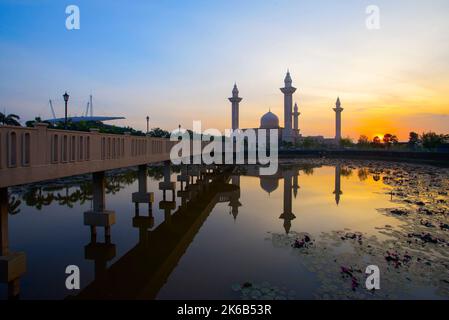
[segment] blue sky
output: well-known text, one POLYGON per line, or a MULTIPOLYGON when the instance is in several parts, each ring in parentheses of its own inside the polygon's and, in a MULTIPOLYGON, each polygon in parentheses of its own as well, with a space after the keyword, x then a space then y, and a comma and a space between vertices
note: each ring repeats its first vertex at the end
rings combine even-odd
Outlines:
POLYGON ((230 126, 230 106, 227 100, 235 80, 244 99, 241 106, 241 125, 248 127, 257 126, 260 116, 270 108, 283 120, 281 86, 287 67, 291 70, 294 83, 299 89, 295 97, 300 106, 303 133, 331 136, 333 132, 333 115, 331 108, 339 95, 344 106, 344 134, 355 137, 359 134, 391 131, 404 136, 408 129, 448 131, 449 109, 446 94, 449 82, 449 24, 448 20, 449 2, 444 0, 350 1, 321 0, 171 1, 0 1, 0 110, 18 114, 25 120, 35 116, 50 117, 48 99, 54 99, 58 114, 62 115, 62 95, 66 89, 71 96, 70 114, 82 114, 90 92, 94 95, 95 115, 124 115, 128 120, 119 123, 145 129, 145 115, 151 116, 151 125, 173 130, 180 123, 189 128, 193 120, 202 120, 204 126, 224 129, 230 126), (80 7, 81 30, 68 31, 65 27, 65 7, 71 3, 80 7), (381 30, 371 31, 365 27, 366 7, 370 4, 379 5, 381 12, 381 30))

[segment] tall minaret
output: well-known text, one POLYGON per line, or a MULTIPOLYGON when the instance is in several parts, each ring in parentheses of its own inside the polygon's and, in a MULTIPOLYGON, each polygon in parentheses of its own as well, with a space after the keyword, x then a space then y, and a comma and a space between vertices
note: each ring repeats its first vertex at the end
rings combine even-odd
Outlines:
POLYGON ((293 119, 293 125, 296 138, 297 137, 299 137, 299 117, 300 113, 298 111, 298 106, 296 102, 294 106, 293 119))
POLYGON ((232 129, 235 130, 239 129, 239 104, 242 100, 243 99, 239 97, 239 91, 236 84, 235 84, 233 89, 232 92, 232 97, 228 99, 232 104, 232 129))
POLYGON ((336 107, 333 109, 336 113, 336 133, 335 140, 337 145, 340 145, 341 139, 342 138, 341 133, 341 112, 345 109, 341 108, 341 106, 340 99, 338 98, 336 103, 336 107))
POLYGON ((293 142, 292 125, 292 119, 293 97, 292 99, 293 94, 297 89, 292 86, 292 79, 288 70, 284 82, 284 88, 280 89, 284 96, 284 127, 282 140, 286 142, 293 142))

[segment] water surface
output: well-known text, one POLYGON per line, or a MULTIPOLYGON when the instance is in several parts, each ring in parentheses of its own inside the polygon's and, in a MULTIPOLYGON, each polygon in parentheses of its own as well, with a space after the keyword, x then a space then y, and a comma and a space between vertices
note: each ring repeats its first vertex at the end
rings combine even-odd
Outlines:
MULTIPOLYGON (((9 229, 11 250, 25 252, 27 257, 27 273, 21 278, 21 299, 62 299, 66 298, 95 299, 119 298, 134 299, 449 299, 449 248, 448 203, 449 171, 438 167, 370 161, 299 160, 283 163, 275 176, 259 177, 257 166, 243 166, 210 171, 202 179, 190 178, 193 183, 188 187, 177 180, 180 175, 195 176, 199 169, 172 167, 170 178, 177 187, 174 202, 169 190, 164 201, 159 182, 164 180, 163 166, 151 166, 148 171, 148 190, 155 193, 151 220, 148 216, 148 204, 140 204, 138 219, 131 194, 138 191, 137 169, 118 171, 108 176, 106 208, 115 211, 117 222, 112 228, 112 238, 104 240, 102 230, 93 240, 89 227, 83 225, 83 212, 92 209, 90 177, 78 177, 12 189, 9 229), (374 292, 365 290, 365 270, 368 265, 378 265, 381 272, 381 290, 374 292), (65 288, 66 265, 78 265, 81 271, 81 291, 70 291, 65 288)), ((6 286, 1 284, 2 293, 6 293, 6 286)))

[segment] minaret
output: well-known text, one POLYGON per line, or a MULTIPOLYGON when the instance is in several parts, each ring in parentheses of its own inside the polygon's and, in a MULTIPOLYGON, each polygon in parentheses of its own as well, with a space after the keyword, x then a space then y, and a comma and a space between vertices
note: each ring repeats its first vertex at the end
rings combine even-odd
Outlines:
POLYGON ((235 130, 239 129, 239 104, 242 100, 243 99, 239 97, 239 91, 236 84, 235 84, 233 89, 232 92, 232 97, 228 99, 232 104, 232 129, 235 130))
POLYGON ((282 140, 286 142, 293 142, 292 125, 292 117, 293 97, 292 99, 293 94, 297 89, 292 86, 292 79, 288 70, 284 82, 284 88, 280 89, 284 96, 284 127, 282 140))
POLYGON ((294 129, 295 137, 299 137, 299 117, 300 113, 298 111, 298 106, 296 102, 294 106, 293 119, 293 125, 294 129))
POLYGON ((341 112, 345 109, 341 108, 341 106, 340 99, 338 98, 336 103, 336 107, 332 110, 334 110, 336 114, 336 133, 335 140, 337 145, 340 145, 341 141, 341 112))
POLYGON ((341 164, 337 164, 335 168, 335 191, 333 192, 335 196, 335 200, 338 207, 340 201, 340 197, 343 193, 341 190, 341 164))
POLYGON ((292 172, 288 170, 284 174, 284 187, 283 204, 283 208, 284 210, 280 218, 284 220, 284 228, 286 232, 286 234, 289 234, 291 227, 291 221, 295 219, 297 217, 293 214, 292 209, 292 176, 293 176, 292 172))

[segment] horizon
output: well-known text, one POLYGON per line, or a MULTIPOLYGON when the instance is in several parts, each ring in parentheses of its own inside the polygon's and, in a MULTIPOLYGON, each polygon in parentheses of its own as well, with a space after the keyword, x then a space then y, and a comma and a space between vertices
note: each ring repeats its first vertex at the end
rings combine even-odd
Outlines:
POLYGON ((447 32, 449 25, 445 15, 449 6, 448 1, 376 1, 380 9, 381 29, 369 31, 365 26, 367 1, 348 1, 344 3, 278 0, 262 3, 255 1, 240 2, 232 0, 211 3, 204 1, 187 4, 169 1, 163 3, 138 1, 130 5, 79 1, 81 29, 68 31, 65 27, 65 3, 54 4, 49 1, 0 1, 0 71, 2 79, 0 86, 0 110, 20 115, 22 123, 35 117, 52 118, 48 101, 52 98, 58 117, 63 114, 62 94, 66 91, 70 94, 69 115, 83 114, 90 94, 94 96, 95 116, 123 116, 127 119, 112 123, 146 130, 146 115, 150 116, 150 126, 171 130, 181 125, 189 130, 193 120, 202 120, 204 128, 217 128, 223 131, 231 124, 231 106, 229 102, 233 85, 237 82, 243 100, 240 106, 241 128, 257 128, 261 116, 271 109, 283 123, 283 97, 280 91, 286 70, 290 70, 294 85, 298 90, 293 99, 299 104, 299 122, 302 135, 333 137, 334 133, 334 114, 332 110, 339 95, 344 109, 342 135, 357 140, 360 135, 374 136, 389 133, 397 135, 401 141, 407 140, 410 131, 448 133, 449 113, 446 90, 449 86, 449 37, 447 32))

